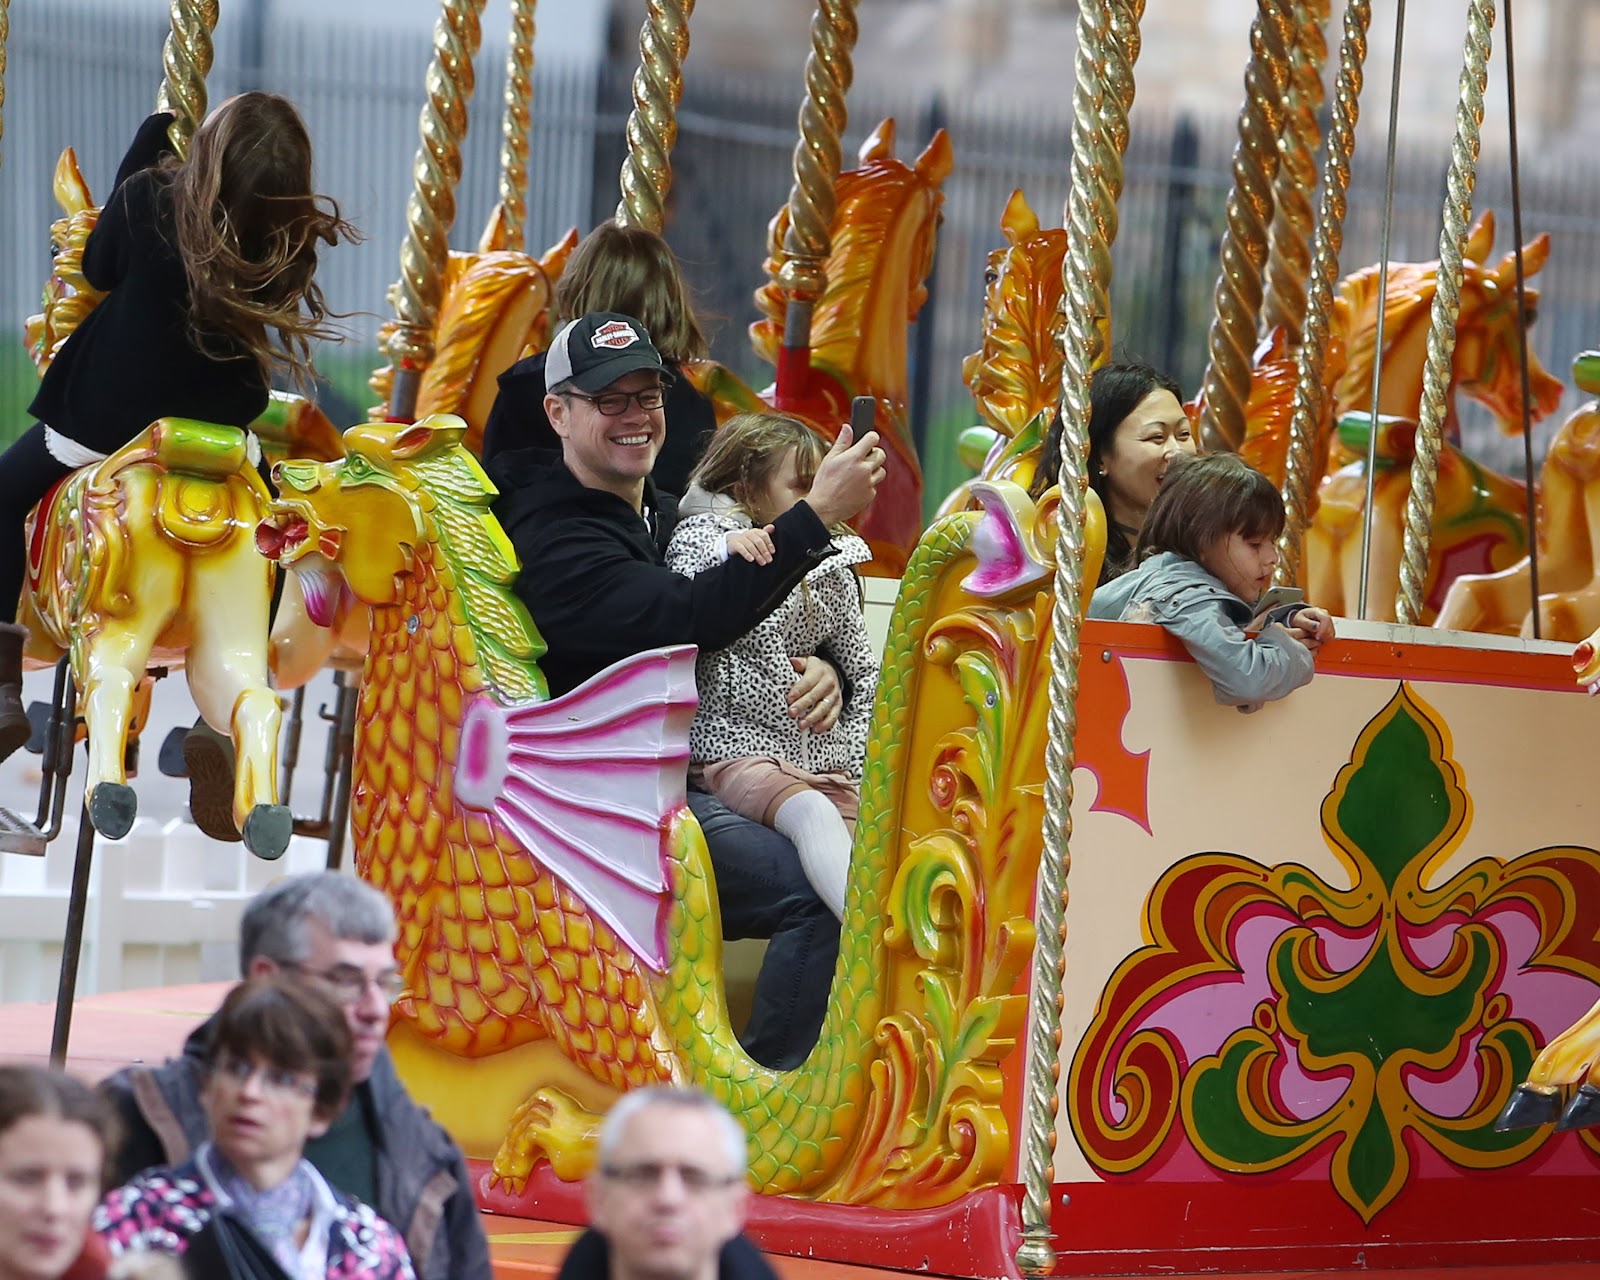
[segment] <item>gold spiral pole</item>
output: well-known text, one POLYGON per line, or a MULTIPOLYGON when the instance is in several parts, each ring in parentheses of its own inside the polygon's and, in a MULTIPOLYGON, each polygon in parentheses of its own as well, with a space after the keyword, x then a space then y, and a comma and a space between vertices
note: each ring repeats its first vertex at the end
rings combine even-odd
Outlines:
POLYGON ((1316 445, 1327 403, 1327 391, 1323 384, 1330 320, 1336 287, 1359 112, 1372 0, 1350 0, 1345 12, 1338 73, 1322 175, 1322 186, 1302 337, 1296 356, 1296 373, 1285 481, 1282 491, 1286 509, 1286 524, 1279 542, 1280 560, 1274 578, 1286 586, 1300 581, 1304 532, 1309 522, 1312 488, 1319 481, 1316 445))
POLYGON ((475 84, 474 59, 481 41, 481 17, 486 0, 445 0, 434 32, 433 53, 425 80, 426 100, 419 118, 420 145, 413 166, 413 191, 406 204, 407 230, 400 254, 400 278, 389 292, 397 323, 384 348, 396 371, 389 405, 390 417, 404 421, 413 415, 421 374, 434 354, 434 331, 448 257, 448 239, 456 214, 455 192, 462 170, 460 146, 467 133, 468 109, 475 84))
POLYGON ((4 132, 5 74, 7 66, 7 47, 9 35, 9 0, 0 0, 0 141, 3 141, 4 132))
POLYGON ((1495 12, 1494 0, 1469 0, 1467 30, 1440 243, 1438 281, 1431 309, 1421 404, 1407 505, 1396 619, 1404 625, 1420 625, 1427 574, 1436 483, 1459 312, 1464 250, 1470 222, 1484 102, 1495 12))
POLYGON ((1272 211, 1273 186, 1279 163, 1278 138, 1282 132, 1291 30, 1288 10, 1293 0, 1258 0, 1258 11, 1250 30, 1252 54, 1245 75, 1246 99, 1239 119, 1239 139, 1233 155, 1234 184, 1226 204, 1226 228, 1221 247, 1221 271, 1214 292, 1215 312, 1209 334, 1210 360, 1203 378, 1202 436, 1209 449, 1236 449, 1242 440, 1263 291, 1262 272, 1268 256, 1268 219, 1272 211))
POLYGON ((1317 180, 1316 156, 1321 143, 1319 117, 1324 101, 1323 71, 1329 54, 1323 30, 1330 16, 1330 0, 1296 0, 1293 11, 1294 35, 1289 67, 1285 117, 1279 144, 1280 163, 1274 186, 1274 208, 1262 319, 1263 329, 1284 328, 1292 345, 1301 342, 1307 306, 1307 283, 1312 263, 1311 242, 1315 221, 1311 203, 1317 180))
POLYGON ((664 225, 664 203, 671 184, 671 153, 677 137, 676 111, 682 95, 682 64, 689 47, 689 23, 695 0, 649 0, 647 18, 640 35, 640 65, 632 81, 634 106, 626 125, 628 152, 621 171, 621 198, 614 217, 620 225, 640 227, 659 233, 664 225))
POLYGON ((1068 888, 1086 523, 1089 376, 1104 349, 1103 314, 1109 290, 1116 196, 1121 184, 1121 153, 1126 144, 1126 114, 1133 98, 1133 63, 1138 53, 1142 0, 1081 0, 1078 16, 1070 193, 1066 210, 1069 250, 1063 266, 1065 309, 1059 525, 1055 571, 1043 848, 1039 873, 1024 1090, 1022 1241, 1015 1257, 1021 1271, 1039 1276, 1053 1271, 1057 1258, 1051 1242, 1050 1218, 1059 1088, 1068 888))
POLYGON ((853 78, 852 54, 858 35, 855 0, 819 0, 811 25, 811 50, 805 66, 805 97, 799 113, 800 136, 793 155, 794 182, 788 200, 789 219, 784 244, 784 262, 777 279, 786 300, 784 347, 809 349, 813 307, 826 286, 825 264, 831 245, 831 224, 836 208, 836 184, 841 165, 841 138, 848 120, 846 100, 853 78))
POLYGON ((536 0, 511 0, 509 34, 500 155, 499 198, 510 249, 524 249, 526 240, 526 194, 528 187, 527 165, 529 157, 533 82, 536 0))
POLYGON ((171 111, 175 117, 167 132, 179 156, 186 153, 188 143, 207 111, 206 79, 214 59, 213 32, 218 20, 218 0, 172 0, 170 7, 171 29, 163 47, 163 82, 157 97, 157 111, 171 111))

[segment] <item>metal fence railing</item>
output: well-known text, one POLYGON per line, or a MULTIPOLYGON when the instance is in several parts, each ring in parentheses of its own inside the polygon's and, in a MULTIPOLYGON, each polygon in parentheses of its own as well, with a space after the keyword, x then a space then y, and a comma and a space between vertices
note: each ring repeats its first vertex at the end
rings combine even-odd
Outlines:
MULTIPOLYGON (((328 255, 323 278, 333 306, 352 313, 354 363, 366 358, 396 270, 429 42, 425 34, 307 30, 280 24, 218 49, 212 98, 254 83, 284 92, 301 104, 317 142, 319 182, 367 234, 366 243, 328 255)), ((960 374, 960 359, 978 344, 985 255, 1001 238, 997 222, 1011 190, 1022 186, 1043 222, 1057 222, 1065 199, 1070 148, 1070 85, 1054 110, 981 111, 937 96, 897 94, 859 83, 851 93, 847 155, 885 114, 897 117, 900 155, 913 157, 939 124, 949 128, 955 150, 930 297, 911 349, 924 366, 911 381, 931 492, 954 483, 953 435, 975 419, 960 374)), ((48 173, 61 146, 75 144, 92 187, 101 194, 136 121, 154 99, 165 16, 53 5, 13 6, 0 205, 7 230, 0 251, 0 335, 36 308, 52 215, 48 173)), ((757 316, 750 295, 761 284, 767 222, 788 196, 800 87, 690 68, 681 112, 668 231, 715 331, 714 353, 759 386, 771 376, 750 351, 744 328, 757 316)), ((1135 107, 1112 295, 1117 343, 1170 368, 1192 393, 1202 372, 1234 132, 1232 120, 1155 119, 1135 107)), ((615 208, 632 65, 540 66, 536 79, 528 238, 538 251, 571 226, 588 227, 615 208)), ((1566 380, 1574 352, 1600 344, 1600 163, 1599 159, 1557 173, 1524 170, 1524 223, 1529 235, 1549 229, 1554 242, 1549 264, 1535 282, 1543 296, 1532 347, 1552 373, 1566 380)), ((486 32, 453 242, 475 243, 494 196, 504 52, 486 32)), ((1447 152, 1441 147, 1401 155, 1393 237, 1396 259, 1435 258, 1447 152)), ((1370 130, 1357 157, 1343 259, 1347 271, 1377 259, 1384 157, 1370 130)), ((0 373, 0 438, 25 426, 15 341, 7 338, 0 373)), ((1504 171, 1487 166, 1479 178, 1476 209, 1495 209, 1502 228, 1497 249, 1510 247, 1509 181, 1504 171)), ((1463 413, 1470 449, 1505 467, 1515 466, 1521 448, 1463 413)))

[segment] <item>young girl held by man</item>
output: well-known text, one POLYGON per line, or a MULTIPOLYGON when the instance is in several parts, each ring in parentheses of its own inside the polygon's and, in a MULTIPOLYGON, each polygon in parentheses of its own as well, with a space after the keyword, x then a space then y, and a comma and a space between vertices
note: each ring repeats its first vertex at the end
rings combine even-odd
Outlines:
POLYGON ((1095 591, 1087 614, 1092 618, 1156 623, 1178 637, 1211 681, 1217 702, 1250 712, 1308 683, 1314 675, 1314 653, 1334 635, 1333 619, 1325 610, 1307 604, 1264 611, 1257 605, 1269 588, 1278 559, 1276 541, 1286 522, 1281 495, 1268 479, 1235 454, 1174 458, 1149 510, 1135 549, 1136 568, 1095 591))
POLYGON ((82 274, 106 296, 69 337, 46 372, 29 412, 38 420, 0 457, 0 760, 27 740, 30 729, 19 697, 24 629, 15 623, 25 568, 24 524, 30 509, 70 472, 121 449, 158 418, 177 415, 246 429, 266 408, 274 372, 310 382, 312 341, 338 337, 315 279, 318 246, 356 237, 331 200, 313 191, 311 141, 296 108, 278 95, 250 91, 222 102, 200 126, 181 162, 171 151, 168 114, 156 114, 142 123, 83 251, 82 274))
MULTIPOLYGON (((868 726, 878 678, 878 660, 866 629, 855 566, 872 558, 864 542, 845 528, 833 530, 832 551, 760 625, 724 651, 700 654, 697 671, 700 705, 691 730, 691 779, 743 816, 776 829, 794 843, 809 881, 836 916, 842 915, 868 726), (825 730, 806 729, 791 713, 786 697, 801 661, 821 649, 839 670, 846 698, 835 723, 825 730)), ((796 420, 772 412, 738 415, 718 430, 691 480, 667 554, 670 568, 691 577, 734 555, 764 563, 773 553, 767 526, 806 494, 827 448, 821 438, 796 420)))

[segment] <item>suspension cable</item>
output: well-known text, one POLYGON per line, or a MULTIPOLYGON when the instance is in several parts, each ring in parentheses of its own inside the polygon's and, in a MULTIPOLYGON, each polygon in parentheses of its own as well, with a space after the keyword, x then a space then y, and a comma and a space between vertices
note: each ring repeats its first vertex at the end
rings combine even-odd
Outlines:
POLYGON ((1387 286, 1390 267, 1394 194, 1396 177, 1398 116, 1406 0, 1397 0, 1395 34, 1388 122, 1384 203, 1382 223, 1369 430, 1365 467, 1365 488, 1358 596, 1356 617, 1364 619, 1367 615, 1371 544, 1375 497, 1375 477, 1379 428, 1379 413, 1386 321, 1387 286))
POLYGON ((1541 631, 1536 479, 1532 435, 1530 369, 1528 346, 1526 285, 1524 261, 1514 50, 1512 24, 1512 0, 1504 0, 1506 86, 1507 90, 1509 154, 1512 199, 1518 350, 1521 394, 1520 405, 1526 491, 1526 509, 1532 637, 1541 639, 1541 631))

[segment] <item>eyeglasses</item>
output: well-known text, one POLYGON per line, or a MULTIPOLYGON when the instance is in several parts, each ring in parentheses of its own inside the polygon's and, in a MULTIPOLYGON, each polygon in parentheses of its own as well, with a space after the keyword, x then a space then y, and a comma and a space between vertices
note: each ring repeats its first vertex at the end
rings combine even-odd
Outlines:
POLYGON ((602 1175, 625 1186, 637 1189, 649 1189, 658 1186, 668 1172, 674 1173, 685 1190, 694 1193, 729 1187, 743 1180, 743 1174, 718 1174, 702 1167, 690 1164, 645 1161, 622 1165, 605 1165, 600 1168, 602 1175))
POLYGON ((280 1097, 306 1096, 315 1097, 317 1090, 317 1080, 308 1074, 260 1063, 224 1053, 210 1067, 213 1076, 227 1079, 242 1088, 254 1075, 260 1074, 264 1090, 280 1097))
POLYGON ((314 970, 299 962, 280 962, 282 967, 319 981, 335 1000, 346 1006, 357 1003, 365 994, 369 987, 376 987, 387 1002, 392 1003, 406 990, 406 980, 397 970, 369 976, 360 969, 350 965, 337 965, 325 970, 314 970))
POLYGON ((666 391, 666 386, 654 386, 631 392, 606 392, 592 396, 576 391, 567 391, 562 394, 586 401, 594 405, 597 411, 604 416, 615 417, 622 415, 627 409, 630 402, 636 402, 641 410, 654 411, 663 408, 666 391))

